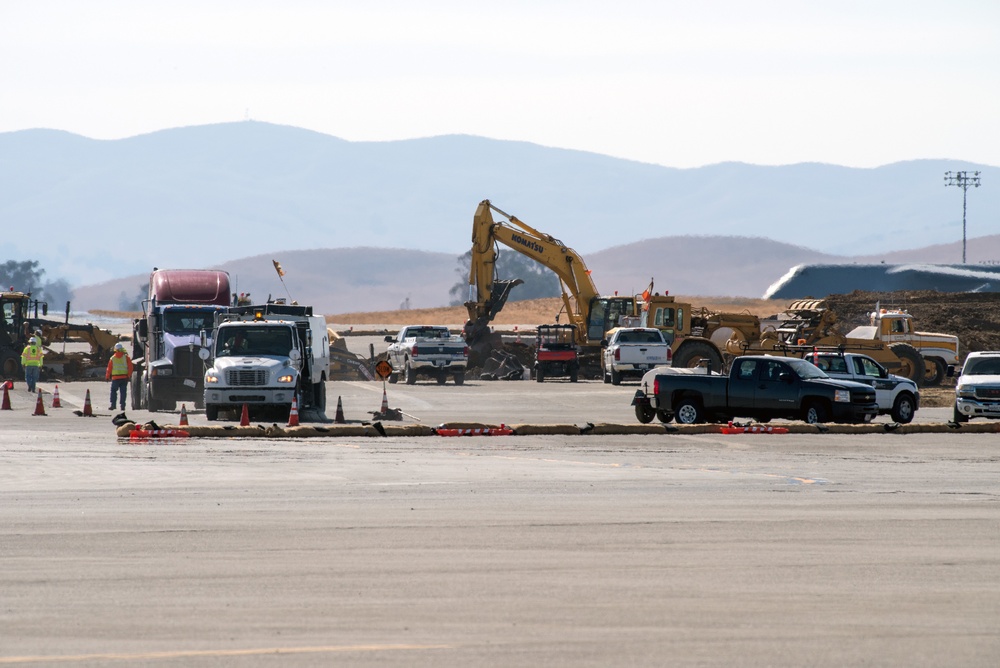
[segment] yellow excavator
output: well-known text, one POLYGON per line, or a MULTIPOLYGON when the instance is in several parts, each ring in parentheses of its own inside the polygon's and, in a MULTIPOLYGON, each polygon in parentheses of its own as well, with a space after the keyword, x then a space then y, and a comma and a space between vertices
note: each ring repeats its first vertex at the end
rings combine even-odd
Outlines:
POLYGON ((498 244, 502 244, 534 260, 554 272, 559 279, 564 312, 569 324, 574 326, 576 341, 579 347, 581 369, 586 376, 595 377, 600 373, 600 345, 609 329, 621 326, 649 326, 663 330, 672 346, 675 366, 690 366, 706 358, 714 369, 721 369, 722 357, 718 347, 709 340, 710 333, 720 327, 752 327, 755 318, 742 314, 712 314, 703 309, 696 311, 688 304, 677 303, 672 296, 646 293, 641 296, 605 296, 600 294, 582 257, 561 241, 532 227, 495 206, 488 200, 482 200, 474 213, 469 281, 469 299, 465 304, 469 317, 465 327, 465 336, 472 352, 471 364, 475 364, 501 345, 498 336, 490 333, 490 323, 507 301, 511 289, 521 283, 521 279, 501 279, 496 274, 498 244), (504 218, 499 221, 494 219, 493 212, 504 218))

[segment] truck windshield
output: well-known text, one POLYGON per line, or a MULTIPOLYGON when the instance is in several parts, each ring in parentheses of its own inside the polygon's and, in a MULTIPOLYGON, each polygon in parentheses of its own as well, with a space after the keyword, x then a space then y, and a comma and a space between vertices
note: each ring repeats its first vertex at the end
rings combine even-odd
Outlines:
POLYGON ((173 334, 198 334, 201 330, 212 331, 214 324, 214 312, 196 311, 168 311, 164 314, 163 323, 164 331, 173 334))
POLYGON ((292 348, 291 331, 286 327, 232 327, 220 329, 216 348, 218 357, 235 356, 287 356, 292 348))

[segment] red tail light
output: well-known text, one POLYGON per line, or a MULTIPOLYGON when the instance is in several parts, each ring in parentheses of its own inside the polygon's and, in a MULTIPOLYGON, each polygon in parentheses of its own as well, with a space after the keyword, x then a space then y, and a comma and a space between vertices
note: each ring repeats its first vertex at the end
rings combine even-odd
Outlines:
POLYGON ((411 356, 416 356, 419 354, 418 351, 418 347, 419 346, 416 345, 412 346, 410 352, 411 356))
POLYGON ((470 350, 468 346, 465 346, 464 349, 463 353, 466 358, 470 357, 469 356, 470 350))
POLYGON ((653 392, 654 396, 658 396, 659 394, 659 377, 657 376, 658 377, 654 377, 653 388, 653 392))
POLYGON ((621 354, 620 349, 621 348, 616 348, 615 350, 614 357, 615 361, 620 361, 621 354))
POLYGON ((668 347, 667 351, 667 355, 666 358, 668 362, 672 360, 672 352, 671 348, 668 347))

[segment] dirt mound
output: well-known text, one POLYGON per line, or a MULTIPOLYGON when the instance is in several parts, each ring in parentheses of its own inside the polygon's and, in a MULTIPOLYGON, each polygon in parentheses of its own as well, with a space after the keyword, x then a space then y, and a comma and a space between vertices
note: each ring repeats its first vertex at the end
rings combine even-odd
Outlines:
POLYGON ((963 359, 968 352, 988 350, 1000 350, 1000 293, 945 293, 932 291, 878 292, 856 291, 848 294, 827 296, 826 300, 830 308, 836 312, 845 333, 856 326, 869 324, 869 313, 873 311, 877 303, 883 308, 902 308, 913 314, 916 331, 934 332, 957 335, 960 343, 960 353, 963 359))

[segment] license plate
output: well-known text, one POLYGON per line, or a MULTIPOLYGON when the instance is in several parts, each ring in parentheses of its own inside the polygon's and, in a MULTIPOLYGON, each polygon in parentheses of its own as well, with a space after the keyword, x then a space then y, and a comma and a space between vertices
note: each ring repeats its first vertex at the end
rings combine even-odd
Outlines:
POLYGON ((185 379, 183 382, 184 385, 191 388, 195 388, 197 384, 196 383, 193 379, 185 379))

